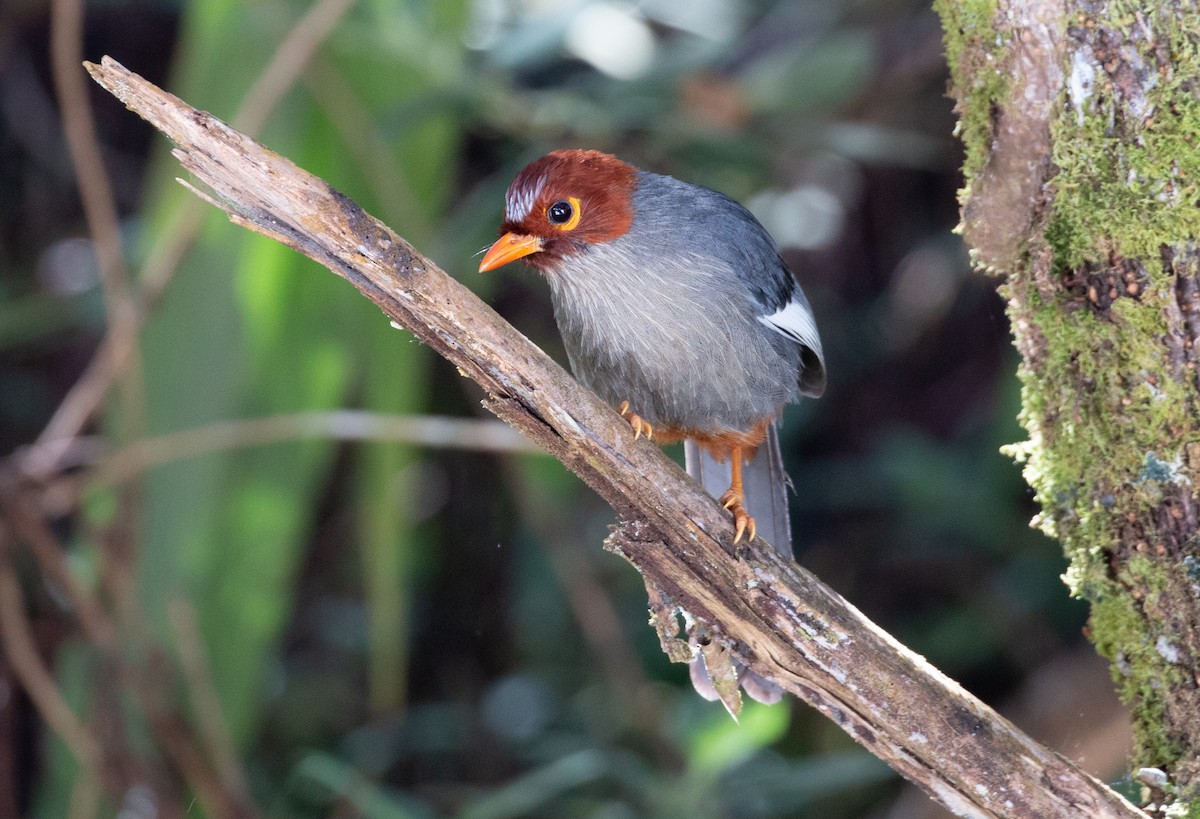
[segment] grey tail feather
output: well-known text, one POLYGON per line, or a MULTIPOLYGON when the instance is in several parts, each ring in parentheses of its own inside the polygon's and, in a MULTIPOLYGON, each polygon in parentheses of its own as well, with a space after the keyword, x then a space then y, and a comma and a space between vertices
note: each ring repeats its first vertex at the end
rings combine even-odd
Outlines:
MULTIPOLYGON (((764 539, 789 558, 794 557, 788 511, 788 489, 791 484, 784 470, 776 422, 769 425, 766 439, 754 458, 743 467, 743 485, 748 513, 755 519, 757 536, 764 539)), ((729 488, 731 475, 731 463, 720 463, 699 448, 695 442, 688 438, 684 444, 685 464, 688 474, 698 481, 712 497, 717 498, 729 488)))
MULTIPOLYGON (((756 533, 789 558, 793 557, 787 493, 791 483, 783 467, 781 452, 776 422, 769 426, 766 439, 754 458, 743 467, 743 485, 748 513, 756 520, 756 533)), ((732 464, 718 462, 698 447, 693 440, 687 439, 684 446, 686 471, 705 488, 712 497, 717 498, 729 488, 732 464)), ((740 685, 750 697, 764 704, 774 704, 782 698, 783 689, 735 661, 740 685)), ((698 652, 691 664, 691 681, 696 691, 707 700, 715 701, 721 698, 709 677, 702 654, 698 652)))

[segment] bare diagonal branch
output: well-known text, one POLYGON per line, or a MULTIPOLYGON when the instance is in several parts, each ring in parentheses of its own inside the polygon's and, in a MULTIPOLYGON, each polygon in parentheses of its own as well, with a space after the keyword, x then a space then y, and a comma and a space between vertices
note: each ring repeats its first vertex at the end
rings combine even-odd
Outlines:
POLYGON ((175 155, 237 223, 281 241, 329 268, 486 389, 488 408, 563 462, 612 505, 624 522, 608 545, 631 562, 664 597, 685 611, 754 670, 822 711, 871 751, 959 815, 1015 817, 1138 817, 1143 815, 1116 794, 1060 756, 1039 745, 884 632, 816 578, 760 541, 735 549, 727 515, 651 443, 634 440, 625 422, 481 301, 389 229, 326 184, 204 112, 198 111, 106 58, 101 66, 87 64, 97 81, 177 143, 175 155))

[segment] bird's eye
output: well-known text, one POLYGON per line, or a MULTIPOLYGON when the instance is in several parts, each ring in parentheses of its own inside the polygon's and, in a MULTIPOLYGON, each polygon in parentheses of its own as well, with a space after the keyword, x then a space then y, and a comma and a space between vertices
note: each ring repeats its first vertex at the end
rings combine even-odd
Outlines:
POLYGON ((546 217, 549 222, 557 226, 561 231, 571 231, 579 224, 581 217, 581 208, 579 199, 570 196, 568 199, 556 201, 546 208, 546 217))
POLYGON ((574 210, 570 203, 566 201, 558 201, 550 205, 547 211, 547 216, 549 221, 557 225, 564 224, 569 221, 574 214, 574 210))

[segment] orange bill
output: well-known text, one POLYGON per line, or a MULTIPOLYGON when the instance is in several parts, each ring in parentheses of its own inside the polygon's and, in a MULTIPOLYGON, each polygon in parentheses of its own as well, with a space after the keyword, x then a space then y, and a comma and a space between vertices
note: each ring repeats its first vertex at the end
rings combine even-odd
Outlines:
POLYGON ((487 251, 480 264, 479 271, 484 273, 541 250, 542 241, 539 237, 508 232, 495 242, 487 251))

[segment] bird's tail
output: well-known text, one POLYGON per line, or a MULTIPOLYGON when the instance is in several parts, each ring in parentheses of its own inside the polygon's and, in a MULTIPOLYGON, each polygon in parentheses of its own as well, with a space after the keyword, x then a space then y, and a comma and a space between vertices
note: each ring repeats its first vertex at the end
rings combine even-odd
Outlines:
MULTIPOLYGON (((793 555, 787 496, 790 482, 783 466, 777 427, 773 422, 768 428, 767 436, 754 458, 743 466, 743 485, 746 509, 756 523, 756 536, 764 539, 790 559, 793 555)), ((731 477, 731 462, 720 463, 689 438, 684 445, 686 471, 716 499, 729 488, 731 477)), ((719 693, 707 668, 700 646, 704 641, 694 631, 689 637, 698 653, 689 668, 693 686, 700 695, 710 701, 720 700, 736 715, 734 703, 727 700, 728 695, 737 700, 737 685, 733 685, 725 698, 719 693)), ((741 688, 755 700, 768 704, 778 702, 782 696, 782 689, 735 661, 733 671, 741 688)))
MULTIPOLYGON (((787 498, 790 481, 784 470, 776 422, 768 426, 767 437, 755 456, 743 467, 743 485, 747 512, 756 522, 756 536, 764 539, 789 558, 793 557, 787 498)), ((684 442, 685 466, 689 475, 699 482, 712 497, 718 498, 730 487, 731 461, 719 462, 690 439, 684 442)))

